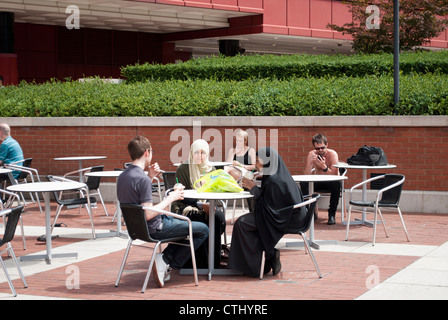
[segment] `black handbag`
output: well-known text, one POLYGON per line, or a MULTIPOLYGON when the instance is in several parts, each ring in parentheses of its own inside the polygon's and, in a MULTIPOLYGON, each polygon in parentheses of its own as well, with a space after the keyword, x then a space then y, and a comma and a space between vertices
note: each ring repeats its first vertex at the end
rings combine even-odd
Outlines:
POLYGON ((353 155, 346 160, 349 165, 361 165, 376 166, 387 165, 388 161, 386 156, 384 152, 380 147, 376 147, 368 146, 364 145, 363 147, 359 148, 358 153, 353 155))

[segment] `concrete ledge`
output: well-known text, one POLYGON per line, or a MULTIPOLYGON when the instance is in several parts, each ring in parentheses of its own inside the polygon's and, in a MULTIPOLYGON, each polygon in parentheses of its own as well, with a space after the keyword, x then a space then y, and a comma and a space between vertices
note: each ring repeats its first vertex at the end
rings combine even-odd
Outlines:
POLYGON ((146 126, 153 127, 186 127, 193 126, 193 122, 200 122, 202 126, 213 127, 317 127, 325 126, 326 127, 342 127, 346 126, 353 127, 448 127, 448 116, 302 116, 272 117, 232 117, 227 117, 25 117, 21 118, 13 117, 4 117, 0 118, 0 123, 6 122, 11 126, 26 126, 30 127, 49 126, 47 127, 62 126, 89 127, 89 126, 106 127, 146 126))

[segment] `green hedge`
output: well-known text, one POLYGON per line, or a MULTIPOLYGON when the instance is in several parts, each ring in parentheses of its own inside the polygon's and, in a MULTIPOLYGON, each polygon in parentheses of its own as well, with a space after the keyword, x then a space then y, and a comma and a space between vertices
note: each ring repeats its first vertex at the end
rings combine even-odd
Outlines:
MULTIPOLYGON (((240 81, 253 78, 286 79, 293 77, 304 77, 347 76, 362 77, 368 75, 384 75, 393 73, 393 54, 378 54, 376 55, 357 55, 347 56, 335 55, 331 56, 325 55, 285 55, 281 56, 269 55, 240 56, 232 57, 214 57, 206 59, 193 59, 183 63, 162 65, 146 63, 123 67, 121 71, 123 76, 130 82, 143 82, 149 80, 177 80, 200 79, 231 80, 240 81)), ((436 72, 448 75, 448 50, 436 52, 424 52, 404 53, 400 54, 400 69, 403 74, 436 72)))
POLYGON ((401 76, 400 108, 393 110, 393 79, 390 75, 372 76, 353 78, 347 76, 314 78, 292 78, 287 80, 271 79, 252 79, 241 81, 196 80, 155 81, 151 82, 126 84, 107 84, 97 81, 87 83, 54 81, 38 85, 25 83, 0 89, 0 117, 39 117, 145 116, 275 116, 361 115, 390 115, 395 113, 401 115, 448 115, 448 76, 441 74, 412 74, 401 76))

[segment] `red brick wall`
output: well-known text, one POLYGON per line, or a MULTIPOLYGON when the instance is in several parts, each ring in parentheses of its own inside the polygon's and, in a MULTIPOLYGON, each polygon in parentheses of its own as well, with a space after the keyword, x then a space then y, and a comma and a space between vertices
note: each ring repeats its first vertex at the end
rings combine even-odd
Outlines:
MULTIPOLYGON (((269 146, 270 134, 274 129, 278 130, 278 148, 280 153, 292 174, 302 174, 306 155, 311 148, 311 137, 318 132, 326 134, 329 141, 329 147, 334 149, 339 153, 340 161, 344 161, 353 154, 364 144, 382 147, 386 153, 389 163, 397 165, 397 169, 384 171, 405 174, 407 179, 405 186, 406 190, 448 191, 448 128, 442 127, 323 127, 265 128, 269 146)), ((103 155, 108 157, 103 160, 85 161, 84 166, 104 164, 106 170, 121 168, 123 163, 130 161, 126 147, 130 139, 137 134, 141 134, 149 138, 153 146, 154 158, 164 170, 175 170, 170 161, 170 150, 179 143, 180 137, 175 141, 170 141, 170 135, 176 128, 170 127, 35 127, 13 126, 12 136, 22 145, 25 157, 33 157, 32 166, 39 170, 40 175, 54 174, 59 175, 77 169, 79 165, 73 161, 54 161, 55 157, 86 155, 103 155)), ((346 185, 350 186, 361 180, 361 173, 353 169, 349 174, 349 179, 346 185)), ((222 149, 224 160, 228 149, 224 144, 225 127, 211 128, 202 127, 202 132, 208 129, 218 130, 222 136, 222 149)), ((181 138, 192 143, 193 135, 192 128, 188 128, 188 136, 181 138)), ((260 128, 244 128, 256 131, 260 128)), ((370 170, 368 174, 378 171, 370 170)))

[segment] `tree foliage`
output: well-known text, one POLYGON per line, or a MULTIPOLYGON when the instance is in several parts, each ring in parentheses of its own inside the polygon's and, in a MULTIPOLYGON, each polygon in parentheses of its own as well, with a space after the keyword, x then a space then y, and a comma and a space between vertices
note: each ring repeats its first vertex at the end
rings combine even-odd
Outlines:
MULTIPOLYGON (((351 0, 343 2, 349 5, 349 11, 352 13, 353 21, 342 26, 331 24, 327 25, 330 29, 347 34, 353 35, 353 49, 357 52, 368 53, 393 52, 393 18, 394 0, 351 0), (379 19, 378 24, 379 28, 372 27, 371 21, 376 12, 371 10, 373 4, 379 9, 379 19)), ((400 40, 400 50, 410 50, 417 46, 428 43, 430 39, 436 37, 448 27, 448 0, 400 0, 400 30, 399 34, 400 40)))

